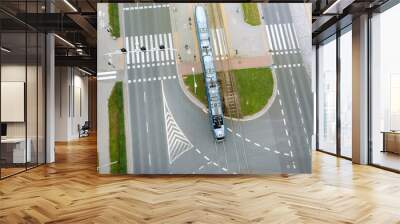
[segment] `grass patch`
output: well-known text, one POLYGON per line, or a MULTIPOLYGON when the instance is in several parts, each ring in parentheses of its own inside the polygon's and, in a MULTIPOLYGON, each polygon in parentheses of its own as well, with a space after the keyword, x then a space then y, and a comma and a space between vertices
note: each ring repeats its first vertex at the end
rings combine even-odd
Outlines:
MULTIPOLYGON (((268 102, 271 96, 272 96, 274 83, 273 79, 272 72, 269 68, 251 68, 247 69, 234 70, 233 73, 234 74, 238 92, 239 93, 241 112, 242 116, 247 116, 256 113, 262 109, 268 102)), ((197 93, 195 97, 201 101, 204 105, 208 105, 207 99, 205 91, 205 84, 202 73, 198 74, 195 74, 196 78, 197 88, 197 93)), ((194 83, 193 75, 186 75, 184 82, 194 96, 194 83)))
POLYGON ((113 37, 119 38, 120 36, 120 28, 119 15, 118 4, 116 3, 109 3, 108 6, 109 20, 109 24, 111 29, 111 33, 113 37))
POLYGON ((124 174, 127 172, 126 157, 125 121, 124 118, 123 92, 123 87, 121 81, 115 83, 108 101, 109 130, 109 135, 110 159, 110 163, 117 161, 119 162, 111 165, 111 174, 124 174))
POLYGON ((188 86, 191 93, 199 100, 205 105, 208 105, 208 103, 205 90, 205 83, 203 75, 203 73, 199 73, 201 74, 195 74, 196 80, 197 85, 196 94, 194 94, 194 79, 193 75, 189 75, 185 76, 184 83, 185 81, 186 86, 188 86))
POLYGON ((242 115, 245 116, 253 114, 261 110, 265 106, 272 95, 274 83, 273 79, 272 72, 269 68, 251 68, 247 69, 235 70, 232 72, 234 72, 237 88, 239 94, 241 110, 242 115))
POLYGON ((260 25, 261 23, 261 21, 257 5, 257 3, 241 3, 243 11, 244 21, 250 25, 255 26, 260 25))

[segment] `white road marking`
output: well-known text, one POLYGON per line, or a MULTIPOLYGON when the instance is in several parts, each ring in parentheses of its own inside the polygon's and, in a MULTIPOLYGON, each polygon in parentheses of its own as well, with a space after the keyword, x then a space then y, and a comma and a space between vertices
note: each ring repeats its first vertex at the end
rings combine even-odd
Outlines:
POLYGON ((238 133, 236 133, 236 136, 240 137, 242 136, 238 133))
POLYGON ((146 103, 146 92, 144 90, 143 94, 144 92, 143 96, 144 100, 144 103, 146 103))
POLYGON ((229 171, 227 169, 223 167, 222 170, 226 172, 229 171))
POLYGON ((260 147, 260 144, 256 143, 254 143, 255 146, 260 147))
POLYGON ((129 48, 130 50, 129 41, 129 37, 125 37, 125 44, 127 52, 126 59, 126 64, 129 65, 130 63, 130 52, 129 48))
POLYGON ((285 114, 283 110, 284 109, 281 109, 281 113, 284 117, 285 114))
POLYGON ((281 24, 278 24, 278 26, 280 33, 282 37, 282 39, 283 49, 287 49, 286 42, 285 44, 285 39, 286 39, 283 33, 282 26, 281 24))
POLYGON ((289 136, 288 131, 289 130, 285 129, 285 132, 287 136, 289 136))
POLYGON ((147 121, 146 122, 146 130, 148 134, 149 132, 149 125, 147 121))
POLYGON ((289 139, 288 142, 289 147, 291 147, 291 141, 289 139))
POLYGON ((277 154, 280 154, 280 152, 276 150, 273 151, 277 154))
POLYGON ((247 138, 245 138, 246 143, 247 142, 249 142, 251 141, 247 138))
POLYGON ((284 117, 283 120, 285 127, 286 125, 286 121, 284 117))
POLYGON ((210 161, 210 159, 206 156, 203 157, 208 161, 210 161))
POLYGON ((270 148, 266 147, 264 147, 265 150, 270 151, 270 148))
POLYGON ((270 49, 273 50, 274 50, 274 48, 272 44, 272 38, 268 28, 268 25, 266 25, 265 28, 267 33, 267 37, 270 49))
POLYGON ((226 129, 230 132, 231 132, 233 131, 229 128, 226 129))
POLYGON ((199 154, 201 154, 201 151, 200 150, 196 148, 195 151, 199 154))
POLYGON ((170 33, 168 33, 169 45, 170 49, 171 53, 170 51, 171 60, 175 60, 174 57, 173 45, 172 40, 172 34, 170 33))

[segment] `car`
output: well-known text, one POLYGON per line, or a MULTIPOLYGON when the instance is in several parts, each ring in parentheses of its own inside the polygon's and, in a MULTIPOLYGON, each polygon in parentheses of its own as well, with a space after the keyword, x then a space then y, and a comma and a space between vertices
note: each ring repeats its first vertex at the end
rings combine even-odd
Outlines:
POLYGON ((142 51, 146 51, 146 47, 145 46, 141 46, 143 47, 140 47, 141 52, 142 51))
POLYGON ((164 50, 165 48, 165 46, 164 45, 160 45, 159 48, 160 50, 164 50))

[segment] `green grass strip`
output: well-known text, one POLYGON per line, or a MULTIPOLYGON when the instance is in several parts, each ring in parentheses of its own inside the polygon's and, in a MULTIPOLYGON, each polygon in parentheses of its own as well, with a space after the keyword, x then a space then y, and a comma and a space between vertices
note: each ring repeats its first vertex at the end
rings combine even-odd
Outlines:
POLYGON ((111 174, 124 174, 127 172, 126 151, 125 126, 124 114, 123 95, 123 86, 121 81, 115 83, 108 101, 109 130, 109 134, 110 160, 111 163, 118 161, 117 163, 111 165, 111 174))
POLYGON ((113 37, 119 38, 120 36, 120 27, 119 16, 118 3, 110 3, 108 4, 109 20, 109 24, 111 28, 111 33, 113 37))
MULTIPOLYGON (((246 116, 251 115, 258 112, 263 109, 268 102, 272 95, 273 91, 274 83, 273 79, 272 72, 269 68, 250 68, 248 69, 232 70, 235 77, 236 85, 240 100, 241 112, 242 116, 246 116)), ((196 78, 197 87, 196 94, 194 94, 194 79, 193 75, 189 75, 185 76, 184 82, 189 89, 191 93, 205 105, 208 106, 205 90, 205 83, 203 77, 203 73, 199 74, 195 74, 196 78)))
POLYGON ((250 25, 255 26, 257 26, 261 24, 261 22, 260 15, 258 10, 257 3, 241 3, 244 14, 244 21, 250 25))

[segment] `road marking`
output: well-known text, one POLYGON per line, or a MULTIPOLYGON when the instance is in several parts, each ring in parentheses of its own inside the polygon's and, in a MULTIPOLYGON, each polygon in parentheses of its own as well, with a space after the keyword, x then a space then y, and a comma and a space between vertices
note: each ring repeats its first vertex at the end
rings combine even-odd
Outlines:
POLYGON ((268 25, 265 25, 265 28, 267 33, 267 37, 269 45, 269 48, 272 50, 274 50, 274 48, 272 44, 272 38, 269 30, 268 25))
MULTIPOLYGON (((215 32, 216 32, 215 29, 210 29, 211 33, 212 38, 211 36, 211 38, 213 42, 213 46, 214 52, 215 55, 218 56, 219 55, 218 52, 217 38, 215 32)), ((219 58, 217 57, 217 61, 219 58)))
MULTIPOLYGON (((163 45, 163 39, 162 41, 163 37, 162 34, 159 34, 159 44, 162 45, 163 45)), ((164 51, 160 51, 161 59, 162 63, 164 60, 164 51)))
MULTIPOLYGON (((143 51, 140 51, 141 59, 142 63, 145 63, 145 55, 143 51)), ((140 46, 139 47, 140 49, 143 45, 143 36, 141 36, 143 35, 139 36, 139 40, 140 46)))
MULTIPOLYGON (((154 48, 153 35, 150 35, 149 39, 150 38, 149 42, 150 40, 150 49, 155 49, 154 48)), ((154 52, 155 51, 151 50, 150 55, 151 53, 151 62, 154 62, 154 52)), ((151 65, 154 66, 154 64, 151 65)))
POLYGON ((201 151, 200 150, 196 148, 195 151, 199 154, 201 154, 201 151))
POLYGON ((162 93, 163 97, 163 107, 165 124, 168 150, 169 163, 171 164, 184 153, 192 149, 193 145, 185 135, 176 122, 171 111, 170 110, 167 103, 164 91, 163 82, 161 82, 162 93))
POLYGON ((148 155, 149 163, 150 167, 152 167, 152 162, 150 152, 148 155))
POLYGON ((247 138, 245 138, 246 143, 247 142, 249 142, 251 141, 247 138))
POLYGON ((270 148, 266 147, 264 147, 265 150, 270 151, 270 148))
POLYGON ((277 154, 280 154, 280 152, 276 150, 273 151, 277 154))
POLYGON ((289 147, 291 147, 291 141, 289 139, 288 142, 289 147))
POLYGON ((283 120, 285 127, 286 125, 286 121, 284 117, 283 120))
POLYGON ((273 27, 275 31, 276 37, 278 44, 278 49, 281 50, 282 49, 281 40, 280 40, 278 28, 276 24, 273 24, 273 27))
POLYGON ((170 33, 168 33, 169 45, 170 49, 171 53, 170 51, 171 60, 175 60, 174 57, 173 45, 172 38, 172 34, 170 33))
POLYGON ((281 109, 281 113, 284 117, 285 114, 283 110, 284 109, 281 109))
POLYGON ((206 156, 203 157, 208 161, 210 161, 210 159, 206 156))
POLYGON ((229 128, 226 129, 230 132, 231 132, 233 131, 229 128))
POLYGON ((254 143, 255 146, 260 147, 260 144, 256 143, 254 143))
MULTIPOLYGON (((167 35, 168 34, 164 33, 164 43, 165 49, 166 49, 172 48, 172 46, 167 45, 168 41, 167 39, 167 35)), ((166 57, 166 61, 170 60, 169 59, 169 50, 163 50, 165 53, 166 57)))
POLYGON ((146 103, 146 92, 144 90, 143 94, 144 92, 143 98, 144 96, 144 103, 146 103))
POLYGON ((217 38, 219 47, 218 48, 219 51, 221 56, 225 54, 224 53, 222 47, 222 43, 220 33, 220 29, 216 29, 217 38))
POLYGON ((145 35, 145 40, 146 54, 145 52, 146 56, 146 62, 149 62, 150 61, 150 57, 149 53, 150 55, 149 51, 150 49, 148 41, 148 35, 145 35))
POLYGON ((203 165, 199 167, 199 170, 202 170, 204 167, 204 165, 203 165))
POLYGON ((146 130, 148 134, 149 132, 149 125, 147 121, 146 122, 146 130))
POLYGON ((289 136, 288 131, 289 130, 285 129, 285 132, 287 136, 289 136))
POLYGON ((213 165, 218 166, 219 166, 219 164, 215 162, 213 162, 213 165))
POLYGON ((240 137, 242 136, 238 133, 236 133, 236 136, 240 137))
POLYGON ((226 172, 228 172, 228 170, 227 169, 223 167, 222 170, 226 172))
POLYGON ((127 51, 126 60, 126 64, 129 65, 130 63, 130 52, 129 48, 130 50, 129 41, 129 37, 125 37, 125 46, 127 51))
POLYGON ((285 156, 289 157, 289 154, 288 153, 284 153, 285 156))
POLYGON ((295 43, 293 34, 290 24, 285 24, 286 28, 287 27, 289 34, 289 38, 291 41, 292 45, 294 49, 298 48, 295 43))
POLYGON ((283 33, 282 28, 282 24, 278 24, 278 26, 280 33, 282 37, 282 39, 283 49, 287 49, 286 43, 285 40, 286 39, 283 33))
POLYGON ((279 101, 279 102, 282 107, 282 102, 280 98, 279 101))
POLYGON ((103 77, 98 77, 97 80, 99 81, 103 80, 107 80, 116 79, 116 76, 107 76, 103 77))

